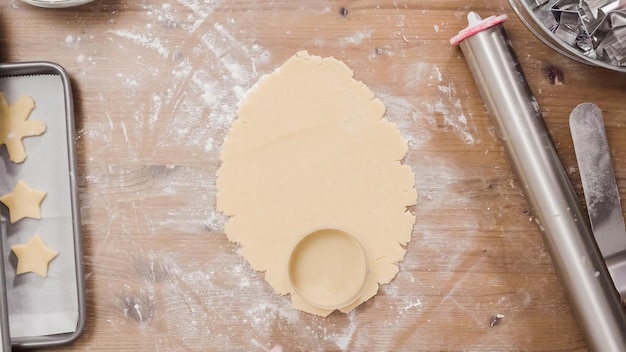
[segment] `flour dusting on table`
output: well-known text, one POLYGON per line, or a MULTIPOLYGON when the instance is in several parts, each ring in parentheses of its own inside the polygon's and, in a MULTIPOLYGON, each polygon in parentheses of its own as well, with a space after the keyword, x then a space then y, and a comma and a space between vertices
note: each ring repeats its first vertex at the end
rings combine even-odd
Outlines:
MULTIPOLYGON (((222 1, 179 0, 166 4, 141 4, 136 23, 120 27, 115 16, 111 16, 106 55, 84 50, 91 37, 77 30, 64 36, 62 43, 74 57, 81 78, 101 69, 114 70, 120 59, 126 65, 136 65, 136 70, 116 73, 107 78, 107 85, 120 88, 129 99, 125 102, 109 102, 104 91, 88 103, 100 105, 106 113, 81 126, 78 138, 90 140, 88 145, 125 149, 125 160, 110 160, 111 167, 93 168, 83 181, 90 190, 89 196, 83 196, 84 210, 99 209, 94 216, 104 217, 110 222, 109 229, 99 229, 94 239, 99 260, 110 260, 112 266, 122 265, 118 258, 133 258, 133 269, 142 276, 140 281, 121 284, 114 281, 105 283, 112 293, 104 304, 123 313, 126 321, 110 320, 111 328, 122 335, 130 324, 140 324, 139 333, 154 337, 154 350, 175 346, 188 350, 209 349, 220 345, 227 349, 267 349, 283 340, 301 341, 301 349, 322 345, 342 350, 366 349, 372 342, 394 349, 388 335, 372 336, 367 331, 384 329, 419 319, 434 303, 421 293, 428 289, 412 269, 424 270, 426 258, 417 258, 408 254, 395 280, 381 287, 381 293, 364 307, 345 316, 315 317, 293 310, 287 297, 280 297, 236 254, 236 249, 223 238, 224 217, 215 211, 215 172, 224 138, 237 113, 237 106, 255 82, 278 66, 285 57, 275 57, 272 50, 256 40, 254 33, 240 31, 239 22, 251 20, 251 13, 222 1), (181 245, 166 252, 154 249, 137 239, 147 236, 155 241, 165 229, 181 237, 181 245), (197 257, 193 263, 186 262, 186 243, 220 246, 210 257, 197 257), (167 197, 175 194, 186 194, 191 201, 164 210, 150 208, 151 200, 167 197), (98 204, 99 195, 120 187, 119 204, 98 204), (115 241, 141 243, 133 253, 119 253, 115 241), (167 153, 171 146, 184 147, 194 160, 167 153), (389 313, 384 318, 373 320, 367 315, 368 308, 389 313), (133 220, 144 232, 128 229, 123 222, 133 220), (210 331, 216 325, 228 327, 220 332, 210 331), (147 57, 160 65, 144 66, 147 57), (185 32, 185 41, 175 40, 179 32, 185 32), (138 146, 150 146, 148 153, 138 146)), ((431 145, 441 133, 454 135, 460 145, 481 143, 471 122, 471 113, 465 111, 454 84, 445 81, 437 65, 417 62, 406 76, 389 78, 401 81, 405 89, 432 89, 438 92, 435 99, 425 101, 412 96, 398 96, 384 87, 373 87, 355 68, 355 78, 369 85, 386 106, 386 118, 397 124, 409 145, 408 159, 413 166, 420 202, 415 209, 419 219, 436 214, 438 208, 452 199, 461 207, 469 200, 455 185, 459 180, 460 170, 438 155, 431 145)), ((379 33, 365 26, 336 38, 311 38, 311 44, 336 46, 338 59, 351 48, 369 45, 379 33)), ((403 45, 418 38, 410 33, 401 9, 397 9, 398 27, 386 33, 399 48, 388 48, 389 56, 408 55, 403 45)), ((433 253, 445 244, 436 229, 418 228, 414 230, 414 246, 432 246, 433 253)), ((459 259, 470 239, 451 244, 456 255, 446 259, 450 271, 460 264, 459 259)), ((108 150, 103 147, 87 152, 90 161, 107 160, 108 150)), ((335 14, 330 9, 334 4, 325 3, 316 15, 335 14)), ((360 56, 362 67, 373 57, 369 51, 360 56)), ((469 228, 468 239, 475 232, 476 224, 461 224, 469 228)))

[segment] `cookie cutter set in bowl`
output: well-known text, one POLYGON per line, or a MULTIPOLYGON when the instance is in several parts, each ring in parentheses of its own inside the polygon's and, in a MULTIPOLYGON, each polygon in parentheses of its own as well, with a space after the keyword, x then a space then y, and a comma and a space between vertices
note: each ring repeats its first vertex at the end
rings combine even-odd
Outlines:
POLYGON ((558 52, 577 61, 626 73, 626 1, 622 0, 509 0, 513 9, 530 30, 547 45, 558 52))

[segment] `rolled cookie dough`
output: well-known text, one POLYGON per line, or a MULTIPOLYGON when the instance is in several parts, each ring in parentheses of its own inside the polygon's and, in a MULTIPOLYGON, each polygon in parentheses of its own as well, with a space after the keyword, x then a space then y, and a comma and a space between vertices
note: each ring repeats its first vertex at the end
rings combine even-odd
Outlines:
POLYGON ((380 284, 389 282, 398 272, 397 263, 405 257, 405 246, 410 240, 415 217, 406 207, 415 204, 417 197, 412 169, 401 162, 408 149, 396 125, 383 118, 385 106, 363 83, 353 79, 353 73, 344 63, 333 58, 324 58, 299 52, 271 74, 263 78, 249 91, 227 136, 221 156, 222 163, 217 175, 217 209, 229 217, 224 230, 229 240, 241 244, 240 253, 255 270, 264 272, 266 280, 278 294, 290 294, 294 308, 322 316, 330 314, 332 310, 313 307, 300 298, 291 287, 288 276, 288 267, 291 250, 302 236, 319 228, 338 228, 350 233, 359 240, 367 255, 370 273, 363 293, 355 302, 339 310, 348 312, 375 295, 380 284))

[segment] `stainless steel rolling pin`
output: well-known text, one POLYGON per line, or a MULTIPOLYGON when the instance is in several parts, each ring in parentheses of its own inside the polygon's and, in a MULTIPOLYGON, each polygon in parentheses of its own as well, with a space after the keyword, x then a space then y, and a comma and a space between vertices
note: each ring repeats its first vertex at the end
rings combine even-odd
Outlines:
POLYGON ((489 113, 496 126, 517 176, 536 218, 556 269, 565 287, 572 305, 590 348, 599 352, 626 351, 626 311, 613 284, 605 263, 592 234, 590 227, 583 214, 576 194, 561 163, 536 101, 527 83, 517 58, 503 27, 506 16, 492 16, 484 20, 471 11, 468 16, 469 26, 452 39, 450 43, 459 45, 468 64, 489 113))

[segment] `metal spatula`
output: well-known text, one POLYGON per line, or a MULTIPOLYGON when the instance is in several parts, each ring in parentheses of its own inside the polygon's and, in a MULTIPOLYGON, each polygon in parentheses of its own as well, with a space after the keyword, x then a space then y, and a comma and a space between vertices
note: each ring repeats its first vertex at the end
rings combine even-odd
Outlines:
POLYGON ((604 258, 615 286, 622 298, 626 299, 626 229, 610 154, 601 110, 593 103, 584 103, 577 106, 570 115, 570 127, 587 207, 590 222, 596 242, 604 258))

